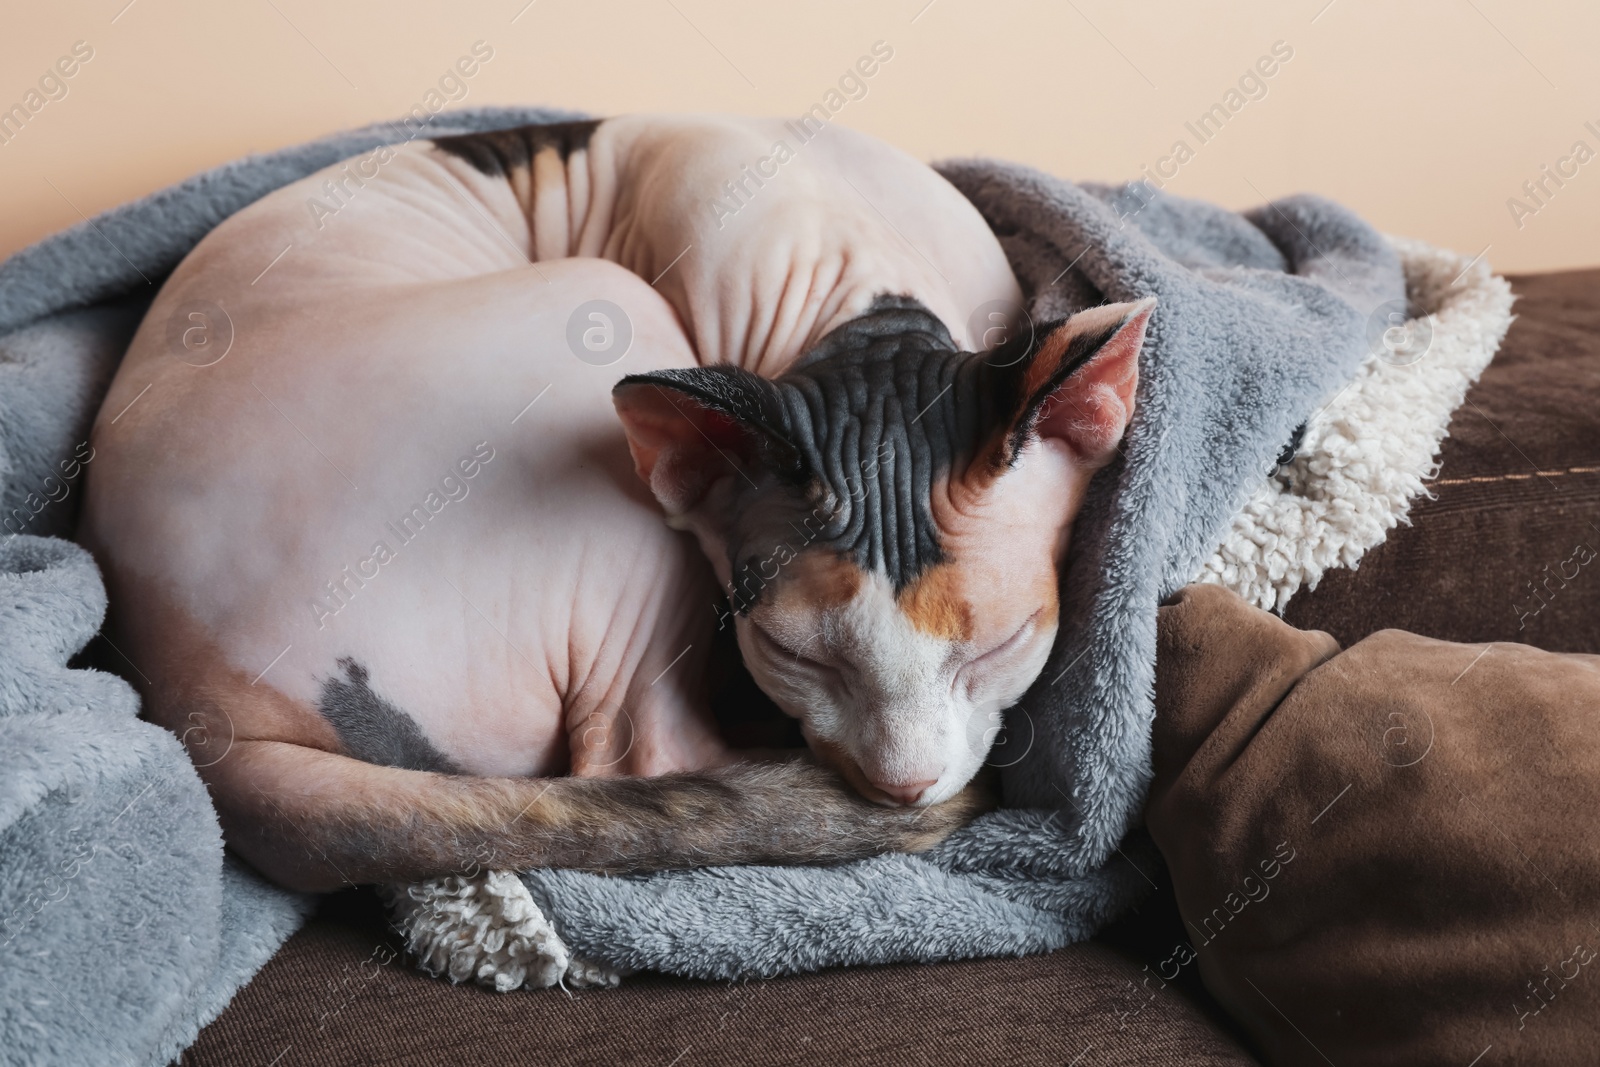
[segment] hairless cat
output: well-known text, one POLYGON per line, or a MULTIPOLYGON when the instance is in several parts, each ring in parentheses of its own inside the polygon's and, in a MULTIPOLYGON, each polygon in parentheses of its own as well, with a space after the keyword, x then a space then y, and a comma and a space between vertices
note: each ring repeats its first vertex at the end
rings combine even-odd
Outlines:
POLYGON ((292 888, 417 879, 483 866, 624 870, 735 862, 827 861, 931 845, 985 803, 973 782, 1002 718, 1040 672, 1058 627, 1057 574, 1090 476, 1113 457, 1133 409, 1139 351, 1154 302, 1104 306, 992 345, 981 309, 1021 304, 1002 246, 971 205, 930 168, 870 137, 831 127, 801 142, 783 123, 738 118, 638 116, 410 142, 338 165, 274 192, 216 226, 166 281, 121 366, 96 426, 82 537, 107 572, 114 638, 139 669, 148 715, 182 735, 213 794, 229 843, 270 877, 292 888), (706 659, 718 627, 731 625, 756 683, 800 725, 816 760, 748 762, 721 740, 707 703, 706 659), (226 316, 226 340, 204 332, 226 316))

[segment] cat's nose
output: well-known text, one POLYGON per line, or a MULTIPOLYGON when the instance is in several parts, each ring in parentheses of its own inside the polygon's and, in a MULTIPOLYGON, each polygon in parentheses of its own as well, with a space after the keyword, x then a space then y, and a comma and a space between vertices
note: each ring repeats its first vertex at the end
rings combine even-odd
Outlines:
POLYGON ((912 805, 918 802, 926 791, 937 784, 937 779, 908 782, 884 782, 873 779, 870 783, 888 798, 902 805, 912 805))

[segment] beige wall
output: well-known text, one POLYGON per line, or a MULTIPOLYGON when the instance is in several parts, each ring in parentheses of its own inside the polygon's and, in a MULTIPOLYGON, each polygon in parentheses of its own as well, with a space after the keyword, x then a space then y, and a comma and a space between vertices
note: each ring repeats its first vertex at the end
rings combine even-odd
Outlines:
POLYGON ((0 108, 18 103, 79 40, 94 52, 0 151, 0 256, 88 215, 254 149, 266 150, 409 109, 480 39, 494 55, 465 85, 466 103, 552 103, 600 113, 664 109, 796 114, 823 99, 850 65, 881 39, 894 53, 836 120, 895 142, 922 158, 984 153, 1024 161, 1072 178, 1122 179, 1164 165, 1173 191, 1236 206, 1305 189, 1339 198, 1384 228, 1487 256, 1498 269, 1523 271, 1600 264, 1600 159, 1581 165, 1570 155, 1576 141, 1600 152, 1600 5, 1584 0, 1529 5, 1510 0, 1269 0, 1021 3, 920 0, 757 3, 743 0, 457 0, 448 4, 266 0, 99 0, 8 5, 0 38, 0 108), (1207 143, 1184 127, 1225 95, 1280 40, 1292 53, 1207 143), (1535 202, 1522 187, 1562 161, 1571 177, 1535 202), (1182 139, 1194 158, 1160 163, 1182 139), (1511 197, 1527 207, 1514 219, 1511 197))

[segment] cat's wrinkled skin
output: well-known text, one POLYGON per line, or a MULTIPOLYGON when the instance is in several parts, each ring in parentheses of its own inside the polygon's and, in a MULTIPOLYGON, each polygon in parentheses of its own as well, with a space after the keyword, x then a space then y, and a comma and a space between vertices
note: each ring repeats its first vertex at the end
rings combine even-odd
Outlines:
POLYGON ((990 715, 1031 682, 1055 626, 1053 573, 1087 474, 1111 455, 1131 408, 1133 366, 1149 308, 1104 308, 1068 323, 994 373, 971 365, 970 312, 1018 294, 1000 247, 968 203, 929 169, 876 141, 833 128, 809 143, 729 221, 705 209, 706 199, 781 136, 781 124, 718 118, 633 118, 385 150, 282 188, 219 225, 171 275, 134 340, 98 419, 81 536, 106 570, 115 643, 137 666, 150 715, 184 737, 214 795, 230 844, 278 882, 303 889, 543 864, 624 871, 710 863, 827 861, 931 845, 992 801, 967 783, 988 745, 990 715), (803 721, 814 750, 859 788, 808 762, 738 766, 706 707, 705 668, 723 590, 739 588, 729 552, 778 544, 777 523, 814 513, 825 528, 759 588, 733 595, 744 656, 763 687, 803 721), (773 380, 782 402, 866 374, 836 416, 749 423, 747 374, 773 380), (623 309, 633 344, 614 366, 576 358, 568 327, 580 306, 601 299, 623 309), (944 394, 875 373, 850 332, 874 321, 888 332, 866 347, 922 352, 929 374, 976 385, 944 394), (213 362, 174 347, 198 307, 225 309, 232 346, 213 362), (870 441, 882 452, 867 482, 894 492, 843 504, 833 461, 870 441), (914 394, 929 441, 873 433, 875 405, 909 405, 914 394), (727 396, 706 392, 712 365, 729 368, 727 396), (834 435, 805 442, 806 424, 834 435))

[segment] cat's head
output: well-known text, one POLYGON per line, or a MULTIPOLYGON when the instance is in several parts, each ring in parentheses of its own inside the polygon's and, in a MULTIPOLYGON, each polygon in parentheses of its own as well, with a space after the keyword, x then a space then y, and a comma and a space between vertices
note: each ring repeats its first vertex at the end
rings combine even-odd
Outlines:
POLYGON ((1098 306, 984 354, 960 352, 938 320, 910 298, 885 297, 861 317, 830 333, 793 370, 772 381, 723 365, 629 376, 613 392, 638 472, 665 509, 670 525, 695 533, 726 592, 744 661, 762 689, 801 724, 810 746, 868 797, 889 804, 934 804, 958 792, 981 767, 1007 709, 1041 673, 1058 628, 1058 573, 1090 476, 1113 459, 1133 411, 1140 348, 1156 301, 1098 306))

